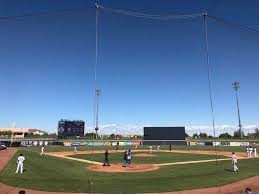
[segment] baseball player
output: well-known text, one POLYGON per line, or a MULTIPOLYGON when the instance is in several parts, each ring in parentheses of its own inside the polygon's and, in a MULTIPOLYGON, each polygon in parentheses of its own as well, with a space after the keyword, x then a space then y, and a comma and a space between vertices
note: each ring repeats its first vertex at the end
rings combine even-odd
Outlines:
POLYGON ((74 146, 74 154, 77 154, 77 146, 74 146))
POLYGON ((26 158, 22 155, 24 154, 20 154, 20 155, 17 160, 17 166, 16 173, 18 173, 20 169, 20 174, 21 173, 23 173, 23 163, 25 159, 26 158))
POLYGON ((123 167, 127 167, 128 165, 128 157, 127 159, 128 154, 126 150, 124 153, 123 160, 123 167))
POLYGON ((232 153, 232 161, 233 171, 235 172, 239 171, 239 170, 237 166, 237 157, 235 153, 233 151, 232 153))
POLYGON ((247 157, 249 157, 249 147, 246 147, 247 157))
POLYGON ((117 142, 116 145, 116 153, 119 149, 119 142, 117 142))
POLYGON ((252 146, 250 146, 249 151, 249 157, 252 157, 253 150, 252 146))
POLYGON ((131 150, 129 149, 127 154, 127 158, 128 164, 131 164, 132 157, 131 150))
POLYGON ((149 151, 151 155, 152 153, 153 147, 151 146, 149 146, 149 151))
POLYGON ((110 166, 109 161, 109 153, 107 149, 104 154, 105 156, 105 158, 103 166, 108 166, 106 165, 110 166))
POLYGON ((256 147, 253 148, 254 156, 255 157, 257 157, 257 152, 256 147))
POLYGON ((43 155, 44 153, 44 144, 43 142, 41 149, 41 154, 39 155, 43 155))

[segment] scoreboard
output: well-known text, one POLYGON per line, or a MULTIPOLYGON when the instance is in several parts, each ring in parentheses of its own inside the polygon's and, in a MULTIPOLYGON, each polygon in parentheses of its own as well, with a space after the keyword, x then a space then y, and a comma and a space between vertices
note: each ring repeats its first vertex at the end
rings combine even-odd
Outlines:
POLYGON ((70 138, 83 137, 84 135, 85 122, 80 120, 60 120, 58 123, 58 138, 61 139, 66 139, 70 138))
POLYGON ((186 145, 185 134, 185 127, 144 127, 144 142, 143 140, 144 145, 186 145))

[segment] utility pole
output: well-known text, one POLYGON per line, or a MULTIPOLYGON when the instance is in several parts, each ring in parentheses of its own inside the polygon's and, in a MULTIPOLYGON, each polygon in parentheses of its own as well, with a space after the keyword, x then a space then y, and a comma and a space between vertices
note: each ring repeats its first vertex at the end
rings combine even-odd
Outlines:
POLYGON ((96 88, 95 92, 96 104, 96 125, 95 129, 96 133, 96 140, 98 137, 98 132, 99 128, 98 126, 99 122, 98 124, 99 114, 99 97, 101 94, 101 90, 96 88))
POLYGON ((240 116, 239 104, 238 97, 238 93, 237 93, 240 87, 240 82, 238 81, 236 81, 232 83, 232 86, 235 91, 236 96, 236 100, 238 115, 239 129, 241 139, 243 138, 242 129, 241 121, 240 116))

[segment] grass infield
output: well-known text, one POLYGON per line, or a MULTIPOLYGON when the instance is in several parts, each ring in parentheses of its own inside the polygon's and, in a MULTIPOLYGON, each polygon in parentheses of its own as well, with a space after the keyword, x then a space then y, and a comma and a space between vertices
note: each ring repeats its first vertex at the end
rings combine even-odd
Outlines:
MULTIPOLYGON (((132 153, 133 158, 132 159, 132 163, 135 164, 158 164, 165 163, 180 162, 187 161, 202 160, 206 160, 215 159, 215 156, 211 155, 197 154, 190 154, 176 153, 156 152, 157 151, 152 152, 151 157, 145 156, 147 157, 140 157, 134 156, 135 154, 139 155, 140 154, 145 154, 149 155, 149 153, 145 152, 140 152, 134 153, 134 150, 132 153)), ((79 154, 77 155, 72 155, 69 157, 80 158, 80 159, 93 160, 99 162, 103 162, 104 160, 104 154, 93 154, 95 155, 89 154, 79 154)), ((110 153, 109 156, 110 163, 122 163, 123 161, 123 157, 124 153, 110 153)), ((218 156, 218 158, 227 158, 223 156, 222 156, 218 156)))

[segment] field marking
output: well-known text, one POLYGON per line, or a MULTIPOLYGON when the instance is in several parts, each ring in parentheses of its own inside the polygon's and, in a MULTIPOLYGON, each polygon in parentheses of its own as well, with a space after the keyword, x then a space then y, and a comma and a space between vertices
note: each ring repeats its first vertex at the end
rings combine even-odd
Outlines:
MULTIPOLYGON (((225 158, 221 159, 217 159, 203 160, 190 161, 178 162, 169 163, 155 164, 153 165, 162 166, 176 165, 183 164, 190 164, 201 163, 205 163, 212 162, 221 161, 232 160, 232 158, 225 158)), ((248 159, 250 159, 245 157, 240 157, 239 160, 248 159)))
POLYGON ((70 160, 79 161, 84 163, 95 164, 97 165, 104 164, 96 161, 94 161, 88 160, 76 158, 64 156, 60 155, 54 154, 45 153, 45 155, 53 156, 66 159, 70 160))
MULTIPOLYGON (((181 162, 165 163, 157 164, 153 164, 151 165, 158 166, 165 166, 176 165, 187 164, 204 163, 220 161, 233 160, 230 158, 225 158, 223 159, 219 159, 215 160, 217 159, 204 160, 188 161, 181 162)), ((47 154, 45 155, 53 156, 57 157, 71 160, 78 161, 85 163, 100 165, 104 164, 103 163, 95 161, 88 160, 76 158, 64 156, 53 154, 47 154)), ((238 158, 241 159, 247 159, 249 158, 245 158, 241 157, 243 158, 238 158)))
POLYGON ((223 159, 219 159, 215 160, 217 159, 205 160, 201 160, 191 161, 177 162, 169 163, 155 164, 153 165, 162 166, 176 165, 183 164, 188 164, 201 163, 214 162, 218 161, 231 160, 231 158, 227 158, 223 159))
MULTIPOLYGON (((229 158, 217 159, 201 160, 187 161, 179 162, 165 163, 153 164, 151 165, 157 166, 161 166, 180 165, 187 164, 204 163, 220 161, 223 161, 232 160, 228 155, 227 157, 229 158)), ((46 155, 53 156, 57 157, 71 160, 78 161, 91 164, 102 165, 103 163, 95 161, 83 159, 78 158, 68 157, 68 153, 71 155, 73 155, 69 153, 74 153, 72 152, 65 152, 64 155, 61 155, 60 152, 48 152, 50 153, 45 153, 46 155)), ((175 150, 171 152, 171 151, 164 150, 160 150, 160 152, 173 153, 195 154, 202 154, 213 155, 215 154, 208 153, 208 151, 201 153, 202 152, 191 153, 190 151, 186 152, 186 150, 175 150)), ((77 155, 78 154, 95 154, 102 153, 104 152, 99 150, 97 151, 92 152, 90 151, 78 151, 77 155)), ((149 150, 135 150, 135 152, 149 152, 149 150)), ((248 159, 250 158, 244 157, 239 157, 239 159, 248 159)), ((223 151, 220 155, 226 156, 226 153, 225 155, 223 151)), ((118 152, 123 152, 123 150, 118 150, 118 152)), ((110 153, 116 153, 115 151, 111 151, 110 153)), ((156 152, 155 150, 154 153, 156 152)))

